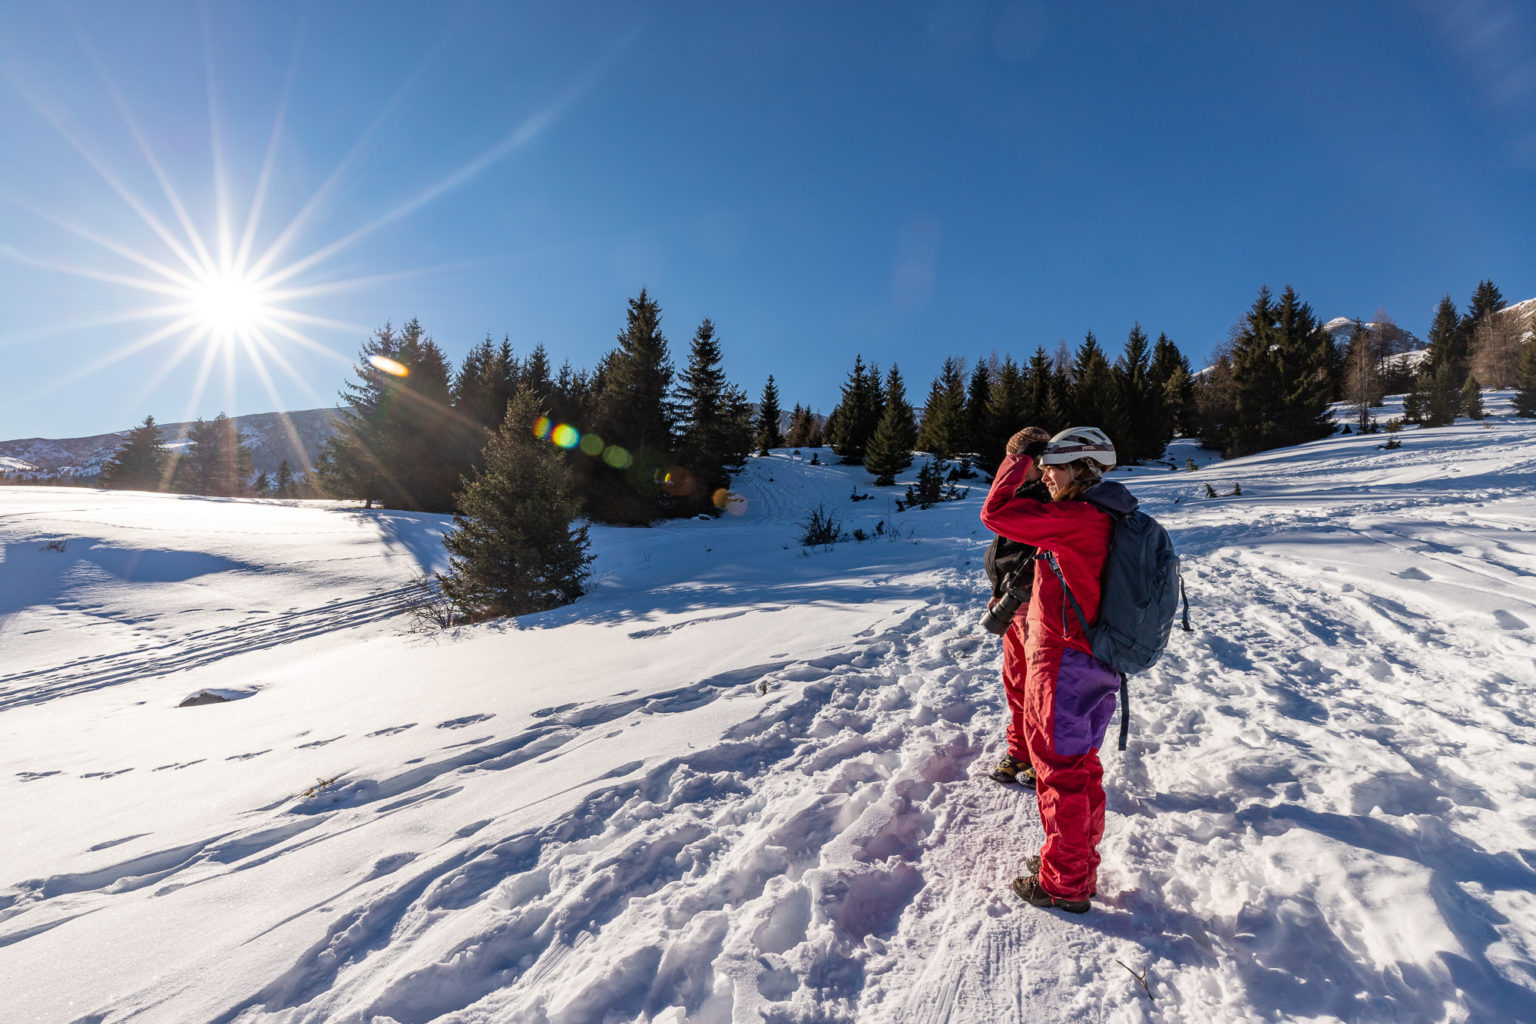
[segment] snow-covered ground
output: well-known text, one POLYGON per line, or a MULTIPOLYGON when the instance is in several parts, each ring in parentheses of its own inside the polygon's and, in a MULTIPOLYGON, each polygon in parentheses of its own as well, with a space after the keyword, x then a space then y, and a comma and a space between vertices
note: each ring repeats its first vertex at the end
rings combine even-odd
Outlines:
POLYGON ((1186 445, 1170 453, 1180 468, 1117 473, 1171 530, 1182 553, 1194 620, 1154 671, 1133 680, 1131 749, 1105 752, 1109 813, 1095 910, 1081 918, 1020 906, 1006 886, 1042 839, 1032 795, 979 777, 1003 750, 998 643, 976 625, 983 605, 979 480, 964 502, 901 514, 863 471, 775 452, 741 475, 739 515, 639 529, 594 529, 595 590, 572 607, 437 635, 414 633, 400 611, 411 575, 441 564, 444 518, 312 502, 247 501, 41 488, 0 488, 0 1021, 11 1022, 552 1022, 1461 1021, 1536 1020, 1536 428, 1490 393, 1491 421, 1388 435, 1346 436, 1185 472, 1186 445), (805 552, 795 524, 820 503, 874 539, 805 552), (236 700, 178 708, 204 689, 236 700))

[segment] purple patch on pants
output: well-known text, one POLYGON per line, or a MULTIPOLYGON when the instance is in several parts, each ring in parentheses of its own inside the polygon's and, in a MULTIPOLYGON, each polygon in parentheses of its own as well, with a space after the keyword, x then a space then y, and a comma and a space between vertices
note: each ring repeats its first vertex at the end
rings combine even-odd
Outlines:
POLYGON ((1058 755, 1074 756, 1084 754, 1101 746, 1110 720, 1114 713, 1120 682, 1120 676, 1091 656, 1073 648, 1067 648, 1063 653, 1056 681, 1054 700, 1054 748, 1058 755))

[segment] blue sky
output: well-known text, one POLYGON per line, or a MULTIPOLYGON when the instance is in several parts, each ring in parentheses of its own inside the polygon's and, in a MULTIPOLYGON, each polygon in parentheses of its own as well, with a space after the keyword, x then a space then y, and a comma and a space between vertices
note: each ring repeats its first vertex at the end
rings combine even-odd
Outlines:
POLYGON ((629 299, 644 285, 660 302, 677 364, 702 317, 715 320, 729 374, 755 398, 772 372, 783 402, 830 411, 854 356, 900 366, 917 401, 946 355, 1028 354, 1094 332, 1114 356, 1133 323, 1170 336, 1199 367, 1263 286, 1293 285, 1324 319, 1386 312, 1421 336, 1442 293, 1464 304, 1480 278, 1492 278, 1512 302, 1536 293, 1536 9, 1506 0, 1464 0, 1455 4, 835 3, 700 4, 144 3, 6 4, 0 15, 0 366, 0 438, 84 435, 129 427, 149 413, 164 421, 332 404, 370 330, 415 316, 455 362, 486 334, 589 368, 613 343, 629 299), (237 336, 244 314, 205 314, 196 266, 242 266, 245 282, 261 254, 281 326, 237 336))

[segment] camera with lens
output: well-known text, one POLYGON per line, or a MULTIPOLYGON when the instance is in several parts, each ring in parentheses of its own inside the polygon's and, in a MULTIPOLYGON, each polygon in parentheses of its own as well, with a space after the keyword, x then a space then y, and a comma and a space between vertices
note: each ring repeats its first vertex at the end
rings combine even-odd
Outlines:
POLYGON ((1010 576, 1002 596, 989 605, 982 617, 982 628, 991 633, 1000 636, 1008 632, 1008 625, 1018 613, 1018 607, 1029 600, 1029 587, 1017 585, 1017 576, 1010 576))

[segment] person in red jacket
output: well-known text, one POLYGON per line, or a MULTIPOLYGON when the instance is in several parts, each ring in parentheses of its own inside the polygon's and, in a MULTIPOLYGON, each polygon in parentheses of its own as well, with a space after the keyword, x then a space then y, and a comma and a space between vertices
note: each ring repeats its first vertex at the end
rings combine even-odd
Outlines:
MULTIPOLYGON (((1105 803, 1098 751, 1115 708, 1120 676, 1094 658, 1080 623, 1070 610, 1061 582, 1050 568, 1038 565, 1025 624, 1014 624, 1023 631, 1025 665, 1024 726, 1029 758, 1036 771, 1037 802, 1047 839, 1038 857, 1028 858, 1025 875, 1013 881, 1013 891, 1031 905, 1086 913, 1095 890, 1105 803)), ((1113 524, 1109 513, 1080 497, 1095 484, 1131 496, 1116 484, 1099 485, 1102 472, 1116 463, 1113 443, 1096 427, 1073 427, 1042 443, 1019 432, 1012 439, 981 511, 981 522, 994 533, 1040 549, 1040 557, 1053 556, 1089 623, 1097 619, 1103 571, 1113 524), (1050 501, 1014 496, 1037 463, 1042 469, 1050 501)))

